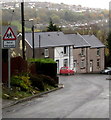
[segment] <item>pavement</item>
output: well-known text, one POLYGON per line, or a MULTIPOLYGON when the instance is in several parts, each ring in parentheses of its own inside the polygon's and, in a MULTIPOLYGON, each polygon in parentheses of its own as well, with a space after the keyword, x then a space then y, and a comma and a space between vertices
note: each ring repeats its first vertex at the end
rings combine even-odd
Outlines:
POLYGON ((48 93, 58 90, 62 88, 63 88, 64 85, 63 84, 59 84, 58 86, 59 87, 48 91, 37 94, 29 97, 18 100, 14 100, 2 99, 0 103, 1 105, 2 103, 2 109, 10 107, 19 103, 20 103, 31 100, 31 99, 36 98, 48 93))

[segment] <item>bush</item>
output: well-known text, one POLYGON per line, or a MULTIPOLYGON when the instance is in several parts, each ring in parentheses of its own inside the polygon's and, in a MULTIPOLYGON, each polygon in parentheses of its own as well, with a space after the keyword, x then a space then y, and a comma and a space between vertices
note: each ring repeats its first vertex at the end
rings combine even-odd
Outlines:
POLYGON ((43 75, 39 75, 43 80, 43 82, 54 87, 56 86, 56 81, 55 83, 54 79, 49 76, 43 75))
POLYGON ((11 85, 14 86, 22 88, 21 89, 21 90, 26 91, 30 90, 32 88, 31 83, 29 79, 31 77, 27 76, 16 76, 18 75, 14 76, 11 78, 11 85))
POLYGON ((43 85, 47 85, 46 84, 51 86, 56 87, 56 83, 55 83, 54 79, 51 78, 51 77, 44 75, 31 75, 30 78, 32 85, 33 86, 38 88, 39 90, 44 91, 45 90, 45 86, 43 85))
POLYGON ((31 75, 30 78, 30 80, 32 84, 32 86, 37 87, 40 91, 44 91, 44 86, 43 79, 39 76, 35 75, 31 75))
POLYGON ((28 66, 27 61, 25 61, 22 57, 18 56, 17 57, 11 58, 11 76, 15 75, 29 71, 28 70, 28 66))

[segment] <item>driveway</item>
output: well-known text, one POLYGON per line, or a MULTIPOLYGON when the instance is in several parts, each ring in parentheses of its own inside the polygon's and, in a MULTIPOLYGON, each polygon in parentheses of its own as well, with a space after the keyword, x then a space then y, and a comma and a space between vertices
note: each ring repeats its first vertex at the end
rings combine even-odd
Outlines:
POLYGON ((109 81, 105 79, 109 76, 105 75, 95 74, 77 74, 79 75, 67 76, 60 76, 60 83, 62 83, 64 84, 64 88, 49 94, 45 95, 40 98, 36 98, 30 101, 25 102, 14 106, 9 108, 3 109, 3 117, 6 118, 109 118, 109 81))

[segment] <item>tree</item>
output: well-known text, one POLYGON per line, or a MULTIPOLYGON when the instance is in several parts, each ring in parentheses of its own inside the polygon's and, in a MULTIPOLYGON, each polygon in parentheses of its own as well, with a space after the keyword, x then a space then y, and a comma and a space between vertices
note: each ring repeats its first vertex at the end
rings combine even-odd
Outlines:
POLYGON ((111 32, 110 32, 107 39, 109 51, 109 55, 111 56, 111 32))
POLYGON ((58 15, 54 14, 52 14, 51 17, 55 24, 56 23, 60 23, 60 17, 58 15))
POLYGON ((54 24, 52 21, 51 17, 50 20, 48 28, 47 26, 47 31, 61 31, 61 28, 60 28, 55 25, 54 24))
POLYGON ((111 66, 111 32, 110 30, 107 40, 108 44, 109 54, 107 57, 107 66, 111 66))

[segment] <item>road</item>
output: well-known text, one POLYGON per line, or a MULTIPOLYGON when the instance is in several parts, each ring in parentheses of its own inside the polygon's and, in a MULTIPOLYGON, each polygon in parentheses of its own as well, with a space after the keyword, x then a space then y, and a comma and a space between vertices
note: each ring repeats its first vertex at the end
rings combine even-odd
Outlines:
POLYGON ((22 103, 9 108, 3 109, 3 118, 109 118, 109 81, 105 79, 109 76, 105 75, 95 74, 77 74, 79 75, 67 76, 60 76, 60 83, 62 83, 64 84, 64 88, 48 94, 41 96, 43 97, 33 99, 33 100, 22 103))

